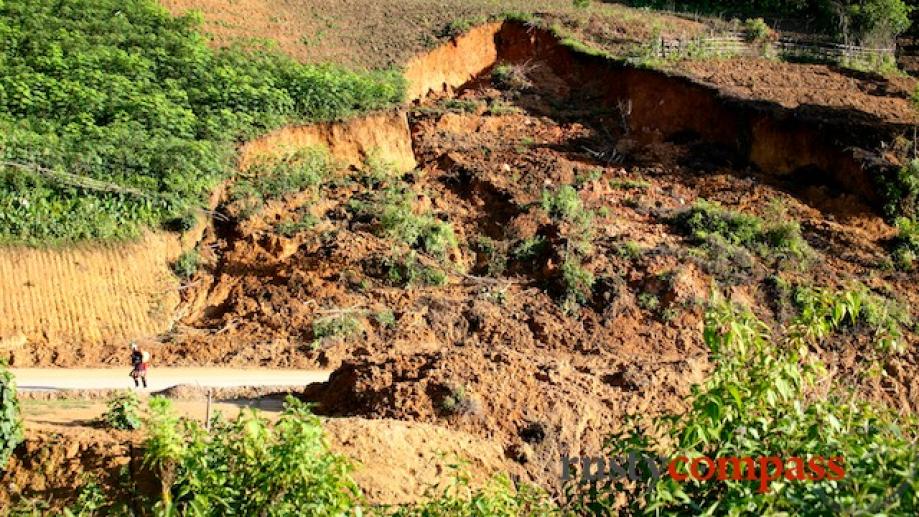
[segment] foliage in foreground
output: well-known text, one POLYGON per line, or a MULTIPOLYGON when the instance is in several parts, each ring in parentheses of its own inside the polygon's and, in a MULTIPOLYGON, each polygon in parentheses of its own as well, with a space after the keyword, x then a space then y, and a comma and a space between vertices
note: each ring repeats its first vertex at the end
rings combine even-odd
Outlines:
POLYGON ((4 471, 15 448, 24 438, 16 387, 14 377, 4 364, 0 361, 0 472, 4 471))
POLYGON ((330 452, 322 434, 320 422, 303 403, 289 397, 284 412, 273 427, 252 411, 244 411, 233 421, 214 419, 210 434, 194 421, 175 419, 167 399, 152 399, 145 462, 162 472, 163 496, 156 506, 157 512, 164 515, 337 515, 347 512, 359 503, 359 490, 349 476, 350 467, 345 458, 330 452))
POLYGON ((153 0, 5 0, 0 3, 0 32, 3 42, 0 61, 0 240, 43 244, 101 238, 134 237, 141 227, 163 224, 198 206, 215 183, 230 172, 233 143, 290 121, 332 120, 401 101, 405 81, 397 72, 355 73, 337 67, 298 64, 268 46, 211 50, 200 32, 201 18, 197 13, 174 18, 153 0), (99 183, 117 192, 99 191, 99 183))
POLYGON ((135 430, 140 428, 142 424, 141 416, 139 407, 140 402, 135 392, 131 391, 125 391, 114 394, 109 400, 107 410, 103 416, 103 419, 107 425, 115 429, 124 430, 135 430))
POLYGON ((668 477, 627 486, 620 481, 576 494, 575 507, 599 514, 610 512, 619 490, 630 493, 628 513, 756 515, 768 514, 817 515, 861 514, 915 515, 919 507, 919 460, 916 456, 916 429, 914 421, 898 422, 898 417, 890 412, 859 401, 828 397, 808 397, 816 375, 822 368, 806 356, 806 347, 797 339, 778 339, 748 311, 720 301, 706 313, 704 338, 716 362, 716 369, 704 384, 693 388, 690 411, 681 416, 659 418, 656 423, 664 436, 650 434, 635 426, 610 439, 609 453, 615 458, 632 451, 654 455, 721 458, 726 457, 843 457, 846 471, 843 480, 807 481, 799 477, 793 480, 780 477, 761 492, 760 481, 744 479, 706 482, 688 480, 682 484, 668 477))
POLYGON ((233 422, 215 418, 210 434, 194 421, 180 420, 173 413, 168 400, 159 397, 151 399, 145 462, 160 472, 163 488, 161 500, 154 507, 154 514, 199 516, 214 515, 309 515, 314 516, 356 514, 408 516, 481 516, 546 515, 553 511, 543 493, 526 486, 515 489, 506 478, 498 477, 482 489, 471 489, 468 478, 459 472, 451 484, 438 493, 431 493, 427 502, 412 507, 374 508, 365 506, 359 489, 350 476, 351 466, 347 459, 330 451, 324 438, 320 421, 305 404, 290 397, 281 416, 273 426, 253 411, 243 411, 233 422))

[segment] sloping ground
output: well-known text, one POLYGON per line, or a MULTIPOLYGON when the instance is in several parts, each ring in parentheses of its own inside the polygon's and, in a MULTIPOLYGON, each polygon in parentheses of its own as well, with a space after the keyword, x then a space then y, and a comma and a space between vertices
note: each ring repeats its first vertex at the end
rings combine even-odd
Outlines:
POLYGON ((37 249, 22 247, 5 247, 0 252, 0 338, 4 338, 0 353, 10 356, 13 364, 42 364, 87 362, 97 364, 107 359, 113 346, 123 347, 129 340, 151 338, 168 329, 179 301, 178 284, 168 265, 169 258, 177 254, 178 244, 173 236, 150 232, 137 243, 81 246, 64 249, 37 249))
POLYGON ((569 0, 446 0, 435 2, 424 0, 237 0, 160 0, 175 15, 195 9, 203 13, 206 32, 211 34, 215 45, 226 45, 255 38, 268 38, 276 42, 284 52, 303 62, 333 62, 364 68, 399 67, 421 52, 431 49, 453 32, 450 26, 461 29, 483 22, 489 17, 515 12, 534 12, 549 13, 575 24, 598 27, 608 40, 629 45, 647 39, 657 30, 667 34, 693 34, 707 29, 704 25, 670 15, 595 1, 589 10, 576 9, 569 0))

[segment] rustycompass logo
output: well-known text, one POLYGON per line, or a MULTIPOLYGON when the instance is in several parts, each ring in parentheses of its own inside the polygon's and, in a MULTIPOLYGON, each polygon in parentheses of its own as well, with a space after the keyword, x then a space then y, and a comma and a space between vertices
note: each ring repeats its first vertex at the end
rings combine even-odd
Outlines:
POLYGON ((761 493, 768 492, 772 481, 785 480, 795 482, 817 482, 825 480, 842 480, 846 473, 844 457, 840 456, 827 457, 819 456, 804 457, 792 456, 784 458, 776 456, 744 457, 696 457, 678 456, 671 458, 659 457, 630 453, 625 457, 570 457, 565 454, 561 456, 561 478, 564 484, 576 479, 580 484, 601 483, 610 483, 623 479, 638 482, 649 478, 655 482, 665 475, 678 482, 694 481, 703 482, 734 481, 749 481, 758 483, 757 491, 761 493))

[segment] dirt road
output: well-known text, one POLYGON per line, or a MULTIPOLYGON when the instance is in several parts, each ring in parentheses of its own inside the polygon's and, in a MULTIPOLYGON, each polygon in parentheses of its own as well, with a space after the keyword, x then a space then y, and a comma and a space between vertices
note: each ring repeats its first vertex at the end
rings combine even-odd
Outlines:
MULTIPOLYGON (((327 381, 330 371, 304 370, 205 368, 152 368, 148 373, 148 391, 159 391, 177 385, 185 385, 207 387, 304 386, 311 383, 327 381)), ((130 367, 116 368, 71 369, 67 368, 37 368, 11 369, 19 391, 47 391, 133 388, 133 380, 129 377, 130 367)))

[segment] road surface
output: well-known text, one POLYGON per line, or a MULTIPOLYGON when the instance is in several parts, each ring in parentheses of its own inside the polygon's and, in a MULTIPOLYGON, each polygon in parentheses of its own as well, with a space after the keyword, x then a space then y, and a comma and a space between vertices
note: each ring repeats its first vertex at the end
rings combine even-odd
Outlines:
MULTIPOLYGON (((267 386, 290 387, 301 387, 312 383, 327 381, 330 371, 304 370, 206 368, 195 367, 193 368, 152 368, 147 372, 148 391, 159 391, 178 385, 220 388, 233 387, 262 387, 267 386)), ((46 391, 112 389, 134 388, 133 380, 129 377, 130 367, 121 368, 33 368, 11 369, 19 391, 46 391)))

